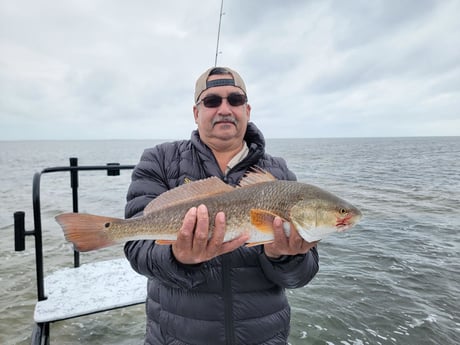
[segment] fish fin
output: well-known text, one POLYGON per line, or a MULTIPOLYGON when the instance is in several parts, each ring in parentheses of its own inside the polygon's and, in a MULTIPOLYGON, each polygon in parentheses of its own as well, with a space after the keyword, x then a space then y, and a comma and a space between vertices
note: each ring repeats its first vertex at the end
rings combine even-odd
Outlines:
POLYGON ((260 183, 269 182, 271 182, 277 180, 272 174, 258 167, 254 167, 245 174, 245 175, 238 185, 240 187, 245 187, 260 183))
POLYGON ((94 250, 110 246, 116 243, 108 235, 106 229, 112 222, 121 220, 121 219, 88 214, 74 213, 64 213, 55 217, 56 220, 63 229, 66 240, 73 243, 76 251, 83 252, 94 250))
POLYGON ((251 242, 246 243, 245 246, 248 247, 252 247, 260 245, 268 244, 273 242, 273 240, 267 240, 267 241, 251 242))
POLYGON ((175 240, 156 240, 155 243, 161 245, 169 245, 175 243, 175 240))
MULTIPOLYGON (((264 233, 273 233, 273 222, 274 220, 278 215, 269 211, 261 209, 252 209, 251 208, 250 213, 251 224, 255 227, 260 231, 264 233)), ((285 220, 283 219, 283 221, 287 221, 285 220)))
POLYGON ((144 215, 170 207, 182 203, 202 198, 225 193, 234 190, 234 187, 225 183, 217 177, 211 177, 206 179, 190 182, 179 186, 163 193, 149 203, 144 210, 144 215))

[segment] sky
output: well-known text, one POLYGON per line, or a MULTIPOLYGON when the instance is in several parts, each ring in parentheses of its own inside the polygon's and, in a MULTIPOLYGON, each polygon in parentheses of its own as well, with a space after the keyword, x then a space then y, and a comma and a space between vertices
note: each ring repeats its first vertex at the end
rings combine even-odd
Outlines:
MULTIPOLYGON (((460 0, 309 0, 225 0, 223 9, 217 65, 232 67, 241 74, 247 86, 249 102, 252 107, 251 119, 263 132, 266 138, 443 136, 460 136, 460 0)), ((0 0, 0 140, 163 139, 187 139, 196 127, 192 112, 195 81, 202 72, 215 63, 221 0, 118 1, 110 0, 0 0)))

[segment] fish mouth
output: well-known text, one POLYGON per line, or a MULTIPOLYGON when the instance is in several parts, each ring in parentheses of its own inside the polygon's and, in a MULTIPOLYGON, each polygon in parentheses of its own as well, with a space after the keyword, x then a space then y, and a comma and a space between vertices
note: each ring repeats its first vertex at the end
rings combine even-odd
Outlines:
POLYGON ((345 224, 343 225, 336 225, 337 232, 343 232, 347 230, 353 226, 353 224, 345 224))
POLYGON ((335 226, 336 226, 338 232, 342 232, 347 230, 352 227, 360 220, 361 216, 360 214, 351 214, 341 218, 337 218, 335 226))

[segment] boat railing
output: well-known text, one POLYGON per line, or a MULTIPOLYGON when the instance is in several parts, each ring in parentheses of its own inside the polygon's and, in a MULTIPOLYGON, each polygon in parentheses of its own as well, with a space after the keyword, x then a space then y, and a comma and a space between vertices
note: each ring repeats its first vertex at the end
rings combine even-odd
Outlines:
MULTIPOLYGON (((69 166, 48 167, 34 174, 32 188, 33 220, 33 230, 25 230, 25 211, 14 212, 15 251, 25 251, 26 237, 33 236, 35 244, 35 256, 37 291, 37 304, 35 310, 34 318, 36 325, 32 334, 32 344, 49 344, 49 326, 52 322, 136 304, 143 303, 143 291, 134 298, 129 297, 127 300, 115 303, 111 302, 106 303, 102 302, 96 306, 87 305, 87 301, 77 301, 72 311, 62 309, 60 299, 64 298, 71 305, 71 296, 59 296, 59 292, 52 291, 57 281, 59 286, 70 283, 76 274, 85 276, 80 280, 97 279, 98 273, 112 270, 115 275, 119 274, 124 276, 110 283, 117 289, 123 289, 140 288, 144 280, 138 280, 139 284, 123 284, 123 280, 126 276, 133 273, 128 264, 119 260, 113 260, 104 262, 80 265, 80 252, 73 250, 73 265, 75 269, 63 269, 52 277, 44 277, 42 225, 42 214, 40 201, 40 193, 41 175, 49 173, 70 172, 70 187, 72 191, 72 212, 79 212, 79 172, 84 171, 106 171, 107 176, 119 176, 121 170, 128 170, 133 169, 135 165, 122 165, 118 163, 108 163, 104 165, 78 165, 78 158, 71 157, 69 166), (79 311, 81 305, 83 309, 79 311)), ((126 296, 134 296, 128 290, 126 296)), ((55 287, 57 291, 68 290, 55 287)), ((116 291, 117 299, 120 291, 116 291)), ((106 300, 111 300, 109 295, 106 300)), ((145 285, 141 287, 145 290, 145 285)), ((105 297, 97 296, 101 299, 105 297)))

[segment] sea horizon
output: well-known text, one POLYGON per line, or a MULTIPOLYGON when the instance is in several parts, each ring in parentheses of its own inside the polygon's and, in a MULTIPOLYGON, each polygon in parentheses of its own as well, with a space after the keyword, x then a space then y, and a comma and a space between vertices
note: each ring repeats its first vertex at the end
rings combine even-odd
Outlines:
MULTIPOLYGON (((460 135, 409 135, 407 136, 359 136, 325 137, 265 137, 265 140, 305 140, 330 139, 405 139, 428 138, 459 138, 460 135)), ((184 137, 182 138, 111 138, 73 138, 61 139, 57 138, 55 139, 41 138, 23 139, 0 139, 0 142, 11 142, 34 141, 49 141, 53 142, 58 141, 146 141, 150 140, 161 141, 168 141, 187 140, 188 138, 184 137)))

